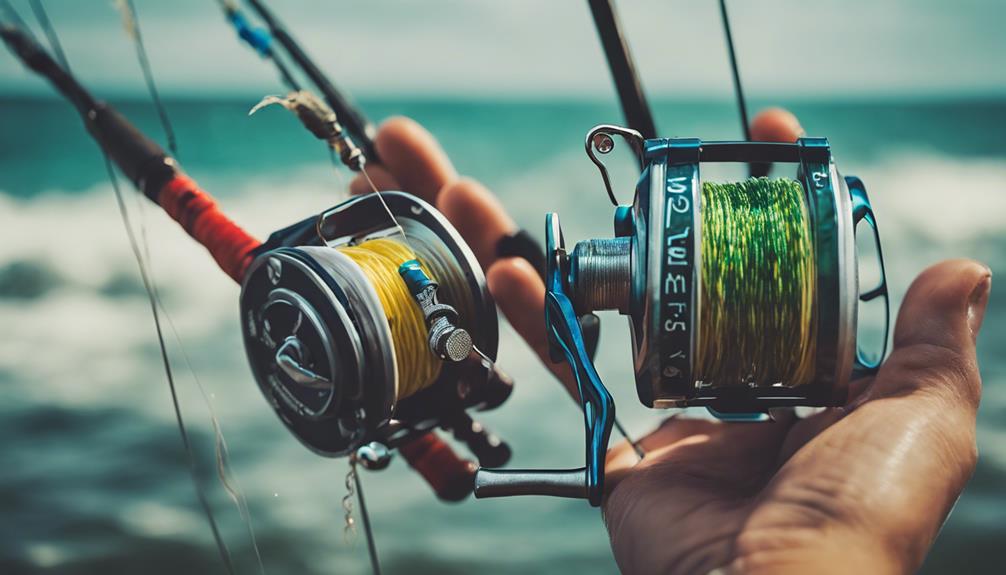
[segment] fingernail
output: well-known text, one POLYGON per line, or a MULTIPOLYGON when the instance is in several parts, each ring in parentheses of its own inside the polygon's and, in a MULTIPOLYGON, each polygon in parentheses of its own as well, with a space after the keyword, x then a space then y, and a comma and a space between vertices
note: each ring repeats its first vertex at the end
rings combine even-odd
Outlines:
POLYGON ((972 338, 976 340, 984 318, 991 286, 991 271, 972 291, 969 298, 967 311, 968 325, 972 338))

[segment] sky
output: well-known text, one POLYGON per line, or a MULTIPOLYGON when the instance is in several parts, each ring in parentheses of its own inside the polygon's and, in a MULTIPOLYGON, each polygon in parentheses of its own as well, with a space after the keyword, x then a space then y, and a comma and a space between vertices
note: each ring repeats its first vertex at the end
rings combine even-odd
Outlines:
MULTIPOLYGON (((341 86, 361 97, 444 96, 505 98, 550 97, 603 98, 611 95, 610 79, 585 0, 271 0, 270 5, 315 59, 341 86)), ((729 5, 744 86, 750 95, 806 97, 1006 96, 1006 0, 733 0, 729 5)), ((275 92, 277 83, 273 67, 237 41, 215 0, 134 0, 159 88, 169 95, 198 96, 275 92)), ((731 97, 732 86, 716 0, 620 0, 616 4, 650 97, 731 97)), ((74 70, 88 86, 106 95, 138 95, 145 92, 139 67, 112 0, 44 0, 74 70)), ((47 94, 51 90, 0 49, 0 95, 47 94)), ((35 24, 27 0, 12 0, 24 19, 35 24)))

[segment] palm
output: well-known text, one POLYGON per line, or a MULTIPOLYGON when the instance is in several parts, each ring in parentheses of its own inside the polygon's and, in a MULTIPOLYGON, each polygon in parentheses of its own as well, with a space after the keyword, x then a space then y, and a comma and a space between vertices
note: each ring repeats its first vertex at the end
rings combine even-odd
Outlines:
MULTIPOLYGON (((863 391, 847 405, 798 420, 791 416, 764 423, 731 423, 673 418, 642 440, 648 456, 640 463, 626 444, 617 445, 609 454, 607 471, 614 484, 606 506, 613 547, 623 571, 635 573, 666 572, 705 573, 748 555, 749 551, 792 553, 794 542, 810 538, 814 544, 825 544, 821 526, 828 526, 828 545, 842 546, 844 531, 862 547, 862 533, 852 534, 867 525, 866 539, 875 534, 881 547, 883 533, 915 533, 913 548, 907 550, 908 564, 917 564, 974 466, 974 412, 949 409, 954 398, 941 396, 940 384, 924 367, 939 358, 953 364, 961 362, 949 349, 920 344, 898 347, 874 381, 859 381, 856 387, 863 391), (932 446, 950 447, 951 457, 932 446)), ((965 383, 977 385, 976 373, 965 383)))

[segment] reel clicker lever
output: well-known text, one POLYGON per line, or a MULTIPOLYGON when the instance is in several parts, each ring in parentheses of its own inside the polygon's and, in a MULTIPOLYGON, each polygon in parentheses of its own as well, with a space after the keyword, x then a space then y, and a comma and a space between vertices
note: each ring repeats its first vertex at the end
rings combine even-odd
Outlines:
POLYGON ((566 470, 478 470, 475 477, 475 497, 482 498, 521 495, 544 495, 588 499, 591 505, 599 506, 603 497, 603 469, 608 442, 615 418, 615 406, 612 398, 596 371, 584 344, 584 338, 572 303, 565 292, 563 280, 566 252, 557 214, 548 214, 546 227, 547 261, 546 324, 549 336, 551 357, 555 362, 566 360, 571 367, 577 383, 584 416, 586 449, 586 467, 566 470))

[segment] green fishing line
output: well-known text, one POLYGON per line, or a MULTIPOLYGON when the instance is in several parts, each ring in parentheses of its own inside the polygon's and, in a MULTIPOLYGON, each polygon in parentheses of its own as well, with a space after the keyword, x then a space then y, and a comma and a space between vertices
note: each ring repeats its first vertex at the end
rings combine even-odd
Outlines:
POLYGON ((816 281, 815 258, 810 219, 802 185, 791 179, 758 178, 736 183, 702 183, 701 292, 696 378, 701 384, 719 386, 784 384, 794 386, 809 382, 813 376, 815 360, 816 316, 813 312, 816 281))

